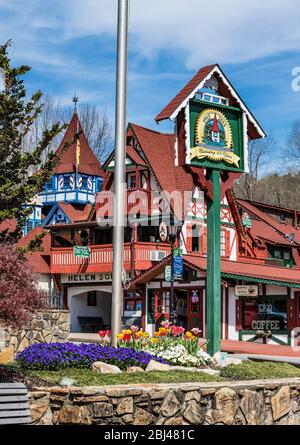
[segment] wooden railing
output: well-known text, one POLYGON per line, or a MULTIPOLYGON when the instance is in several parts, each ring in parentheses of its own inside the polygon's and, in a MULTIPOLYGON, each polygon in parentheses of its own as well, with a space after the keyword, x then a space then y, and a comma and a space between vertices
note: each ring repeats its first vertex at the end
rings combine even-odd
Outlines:
MULTIPOLYGON (((86 258, 74 257, 73 248, 51 248, 51 262, 50 267, 51 273, 60 273, 64 274, 68 273, 73 274, 81 273, 108 272, 112 272, 112 263, 113 259, 112 245, 94 245, 90 246, 90 257, 86 258)), ((170 253, 170 244, 142 243, 126 243, 124 246, 124 269, 129 272, 133 269, 137 271, 142 270, 146 270, 156 263, 151 261, 151 251, 164 251, 167 257, 170 253)))

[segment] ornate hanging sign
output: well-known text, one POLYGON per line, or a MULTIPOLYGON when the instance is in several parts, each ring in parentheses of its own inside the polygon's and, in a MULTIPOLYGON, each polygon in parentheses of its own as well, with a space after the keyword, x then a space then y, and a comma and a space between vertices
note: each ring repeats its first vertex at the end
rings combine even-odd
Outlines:
POLYGON ((188 163, 206 168, 215 168, 223 170, 239 171, 242 172, 244 168, 244 148, 243 119, 241 110, 230 106, 220 105, 209 106, 200 100, 191 100, 189 104, 190 116, 190 149, 188 159, 188 163))
POLYGON ((191 161, 195 158, 200 159, 206 158, 213 161, 223 161, 234 166, 239 167, 240 157, 235 154, 233 148, 232 132, 230 124, 225 115, 221 112, 215 109, 206 109, 200 113, 197 119, 195 127, 195 140, 196 146, 191 149, 191 161))

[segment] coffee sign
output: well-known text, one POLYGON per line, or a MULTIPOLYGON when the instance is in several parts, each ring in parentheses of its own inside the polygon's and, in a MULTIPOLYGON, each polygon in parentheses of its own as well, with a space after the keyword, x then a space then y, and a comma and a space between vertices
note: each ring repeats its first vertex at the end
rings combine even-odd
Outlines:
POLYGON ((235 288, 235 295, 239 297, 257 297, 258 295, 258 286, 256 285, 236 285, 235 288))

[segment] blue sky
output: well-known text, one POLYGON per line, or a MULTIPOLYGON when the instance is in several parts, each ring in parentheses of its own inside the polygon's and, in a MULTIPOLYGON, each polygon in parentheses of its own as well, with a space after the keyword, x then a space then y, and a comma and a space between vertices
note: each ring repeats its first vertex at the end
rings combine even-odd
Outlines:
MULTIPOLYGON (((298 0, 253 0, 249 2, 234 0, 206 2, 197 0, 130 0, 129 64, 128 85, 128 120, 153 128, 170 131, 170 124, 164 122, 157 127, 153 118, 197 71, 201 67, 209 63, 218 62, 268 134, 272 134, 279 142, 278 150, 266 168, 271 171, 284 163, 280 149, 285 148, 290 127, 295 120, 300 119, 300 92, 294 92, 291 86, 293 78, 291 74, 293 68, 300 66, 300 4, 298 0)), ((10 56, 16 64, 25 63, 32 66, 32 71, 26 81, 30 92, 39 88, 52 95, 63 105, 70 105, 75 89, 81 102, 90 102, 106 110, 113 121, 114 115, 115 85, 116 15, 117 0, 51 0, 44 2, 37 0, 0 0, 0 42, 12 38, 14 43, 10 56)))

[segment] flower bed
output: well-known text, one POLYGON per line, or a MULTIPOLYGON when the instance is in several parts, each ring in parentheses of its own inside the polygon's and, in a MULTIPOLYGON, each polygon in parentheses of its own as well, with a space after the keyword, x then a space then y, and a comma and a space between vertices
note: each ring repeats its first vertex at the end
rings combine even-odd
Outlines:
POLYGON ((24 369, 39 370, 50 370, 55 371, 68 368, 90 368, 93 363, 97 361, 101 361, 110 364, 115 365, 124 370, 129 366, 138 366, 146 368, 151 359, 163 363, 168 363, 165 359, 143 351, 136 351, 131 348, 115 348, 108 346, 103 346, 95 344, 51 343, 49 344, 34 344, 27 347, 24 351, 17 355, 16 359, 19 365, 24 369))
POLYGON ((118 336, 119 346, 126 347, 139 351, 143 351, 155 355, 159 358, 167 360, 169 364, 190 367, 201 367, 213 364, 212 360, 205 350, 205 345, 199 336, 201 332, 197 327, 188 332, 181 326, 172 325, 169 321, 163 321, 159 329, 155 332, 154 337, 150 337, 149 333, 143 331, 136 326, 132 326, 131 329, 123 330, 118 336))

